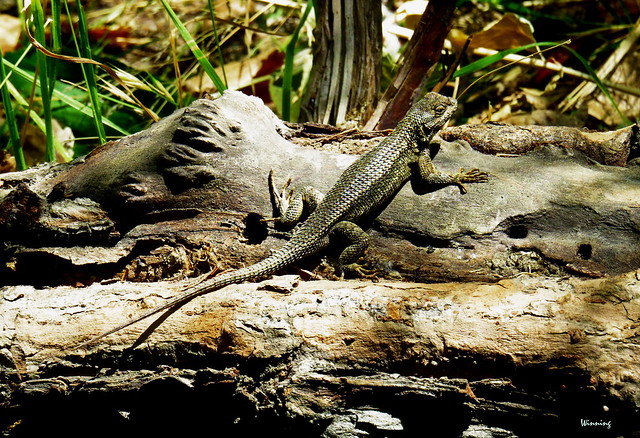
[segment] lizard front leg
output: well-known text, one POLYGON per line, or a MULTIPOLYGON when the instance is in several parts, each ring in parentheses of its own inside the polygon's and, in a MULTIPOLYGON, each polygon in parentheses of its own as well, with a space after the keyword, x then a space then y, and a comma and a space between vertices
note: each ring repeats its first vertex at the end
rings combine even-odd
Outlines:
POLYGON ((418 167, 421 179, 427 184, 444 185, 457 185, 461 194, 465 194, 467 191, 463 183, 483 183, 488 181, 488 174, 477 169, 473 169, 465 172, 463 168, 455 175, 440 173, 435 167, 429 155, 428 150, 424 150, 419 156, 418 163, 418 167))
POLYGON ((277 215, 276 220, 281 224, 288 226, 292 226, 298 223, 301 219, 305 211, 309 214, 314 211, 317 206, 323 199, 323 194, 316 189, 310 186, 306 186, 300 189, 289 188, 291 184, 291 179, 289 178, 282 188, 282 193, 279 193, 274 181, 273 174, 273 169, 269 174, 269 183, 270 193, 275 206, 277 215))

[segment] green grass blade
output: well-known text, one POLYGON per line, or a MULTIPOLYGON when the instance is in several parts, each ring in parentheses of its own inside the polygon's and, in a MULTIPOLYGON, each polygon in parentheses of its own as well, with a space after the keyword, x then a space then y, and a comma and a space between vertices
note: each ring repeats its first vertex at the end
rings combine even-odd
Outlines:
MULTIPOLYGON (((8 83, 9 91, 11 95, 17 104, 25 108, 25 110, 29 112, 29 119, 43 132, 45 132, 45 123, 43 119, 38 115, 34 109, 30 108, 29 102, 24 98, 18 89, 13 86, 9 81, 8 83)), ((61 147, 58 150, 58 155, 62 157, 64 161, 69 161, 73 158, 71 153, 67 150, 61 147)))
MULTIPOLYGON (((88 116, 93 117, 93 112, 91 108, 85 104, 76 100, 57 90, 54 90, 53 96, 57 99, 74 109, 88 116)), ((130 134, 127 130, 121 127, 107 118, 103 117, 102 122, 104 125, 113 129, 125 136, 130 134)))
POLYGON ((213 0, 208 0, 208 5, 211 17, 212 27, 214 34, 214 39, 216 46, 218 54, 220 68, 222 69, 225 87, 229 88, 228 87, 228 83, 225 66, 218 34, 216 21, 215 8, 213 4, 213 0))
POLYGON ((623 122, 626 126, 631 125, 631 121, 622 113, 612 96, 609 92, 607 88, 600 79, 597 74, 589 64, 587 60, 571 48, 565 46, 565 48, 571 53, 580 61, 594 81, 600 90, 606 97, 610 102, 620 117, 623 122))
POLYGON ((283 74, 282 99, 282 118, 286 121, 290 121, 291 113, 291 100, 293 73, 293 69, 295 52, 295 47, 299 38, 299 34, 305 23, 313 7, 313 0, 309 0, 301 18, 288 43, 285 49, 285 62, 283 74))
MULTIPOLYGON (((39 51, 36 52, 37 64, 41 80, 39 82, 45 122, 45 136, 46 140, 45 161, 56 161, 51 108, 51 95, 49 89, 49 83, 51 79, 47 57, 39 51)), ((40 0, 33 0, 32 15, 34 22, 36 40, 44 46, 46 46, 45 25, 44 14, 40 0)))
POLYGON ((223 93, 227 88, 208 59, 198 46, 191 34, 180 20, 171 7, 168 2, 168 0, 159 0, 165 9, 171 20, 178 30, 181 36, 185 41, 190 50, 205 72, 210 78, 220 93, 223 93))
POLYGON ((21 145, 17 123, 13 109, 13 106, 8 88, 8 84, 4 66, 2 49, 0 47, 0 90, 5 113, 5 123, 7 124, 9 132, 11 144, 13 149, 13 154, 15 158, 17 170, 23 170, 27 168, 23 151, 21 145))
MULTIPOLYGON (((10 67, 10 70, 3 81, 0 81, 0 87, 6 84, 6 85, 11 96, 17 104, 25 108, 25 109, 29 114, 29 119, 43 132, 45 132, 45 123, 35 110, 31 108, 29 104, 18 89, 10 82, 8 80, 13 73, 32 84, 36 80, 34 75, 29 75, 25 72, 21 70, 18 66, 27 56, 32 46, 27 46, 26 48, 16 62, 15 65, 5 60, 2 60, 3 69, 5 64, 10 67)), ((59 152, 67 162, 72 158, 66 149, 61 148, 59 152)), ((38 85, 37 80, 36 82, 36 88, 38 85)))
POLYGON ((482 69, 486 68, 495 63, 498 62, 507 56, 531 48, 557 45, 557 43, 551 42, 542 42, 540 43, 535 43, 529 44, 515 48, 501 51, 492 55, 482 58, 467 65, 459 69, 454 73, 453 78, 461 77, 482 69))
MULTIPOLYGON (((99 142, 102 144, 106 142, 106 135, 102 117, 101 100, 99 96, 94 65, 82 63, 81 67, 84 79, 87 87, 93 115, 92 119, 98 136, 99 142)), ((80 1, 76 1, 78 17, 78 32, 80 41, 79 42, 75 32, 72 26, 71 32, 75 43, 78 56, 83 58, 92 59, 92 53, 88 35, 88 31, 84 10, 80 1)), ((65 6, 68 16, 71 17, 68 6, 67 0, 65 0, 65 6)))
MULTIPOLYGON (((51 0, 51 11, 52 17, 50 22, 52 50, 56 53, 60 53, 62 51, 61 10, 60 0, 51 0)), ((57 70, 58 60, 54 58, 48 58, 49 83, 48 86, 50 91, 54 89, 57 76, 57 70)))
MULTIPOLYGON (((54 98, 87 116, 93 117, 92 109, 85 104, 76 100, 72 97, 54 88, 53 95, 54 98)), ((36 86, 39 86, 40 82, 35 76, 4 59, 4 63, 13 73, 30 82, 36 81, 36 86)), ((103 117, 102 122, 107 126, 126 136, 130 134, 127 130, 114 123, 107 118, 103 117)))

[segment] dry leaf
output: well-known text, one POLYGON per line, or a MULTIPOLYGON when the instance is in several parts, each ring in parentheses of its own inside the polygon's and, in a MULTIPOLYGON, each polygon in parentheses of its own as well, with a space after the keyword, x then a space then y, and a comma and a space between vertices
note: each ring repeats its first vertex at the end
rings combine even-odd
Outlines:
MULTIPOLYGON (((615 68, 609 79, 614 82, 636 87, 640 80, 640 54, 634 50, 627 55, 615 68)), ((587 105, 589 115, 598 119, 610 126, 617 126, 623 122, 619 115, 610 102, 601 92, 598 92, 593 99, 588 100, 587 105)), ((612 96, 621 111, 627 118, 632 120, 640 118, 640 97, 634 95, 613 90, 610 90, 612 96)))
MULTIPOLYGON (((469 49, 473 49, 481 47, 500 51, 518 47, 537 42, 533 36, 531 26, 528 21, 522 19, 511 13, 507 13, 498 21, 490 25, 482 31, 474 34, 469 49)), ((461 48, 467 39, 467 35, 460 31, 455 29, 449 34, 453 45, 457 48, 461 48)))
POLYGON ((0 173, 12 172, 16 170, 16 164, 15 157, 5 150, 0 150, 0 173))
POLYGON ((404 22, 406 28, 414 30, 420 20, 422 15, 426 9, 428 1, 424 0, 412 0, 406 2, 399 7, 396 12, 396 22, 404 22))

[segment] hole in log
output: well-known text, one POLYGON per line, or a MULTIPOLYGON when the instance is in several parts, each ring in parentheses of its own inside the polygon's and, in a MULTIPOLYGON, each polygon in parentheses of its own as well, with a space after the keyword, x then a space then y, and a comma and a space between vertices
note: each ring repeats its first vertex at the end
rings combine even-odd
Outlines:
POLYGON ((262 216, 256 213, 249 213, 244 221, 245 229, 243 235, 247 240, 247 244, 259 244, 263 242, 266 238, 268 234, 268 230, 267 223, 264 221, 262 216))
POLYGON ((526 226, 524 225, 513 225, 507 229, 507 234, 510 238, 517 239, 523 239, 527 237, 528 235, 528 230, 526 226))
POLYGON ((592 252, 593 250, 592 245, 588 244, 581 244, 578 246, 577 253, 578 257, 585 260, 589 260, 592 256, 592 252))

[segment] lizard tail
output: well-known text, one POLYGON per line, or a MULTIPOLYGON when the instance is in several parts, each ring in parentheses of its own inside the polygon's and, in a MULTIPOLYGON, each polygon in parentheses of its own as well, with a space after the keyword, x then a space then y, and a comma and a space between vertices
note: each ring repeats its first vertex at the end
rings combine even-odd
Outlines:
POLYGON ((290 264, 296 258, 290 251, 282 251, 283 247, 281 250, 259 262, 243 268, 217 276, 199 285, 193 290, 180 295, 157 307, 125 322, 113 328, 78 345, 76 348, 82 348, 94 343, 103 338, 158 313, 168 309, 172 309, 177 310, 178 307, 183 305, 197 297, 220 289, 228 285, 239 283, 257 278, 274 272, 290 264))

